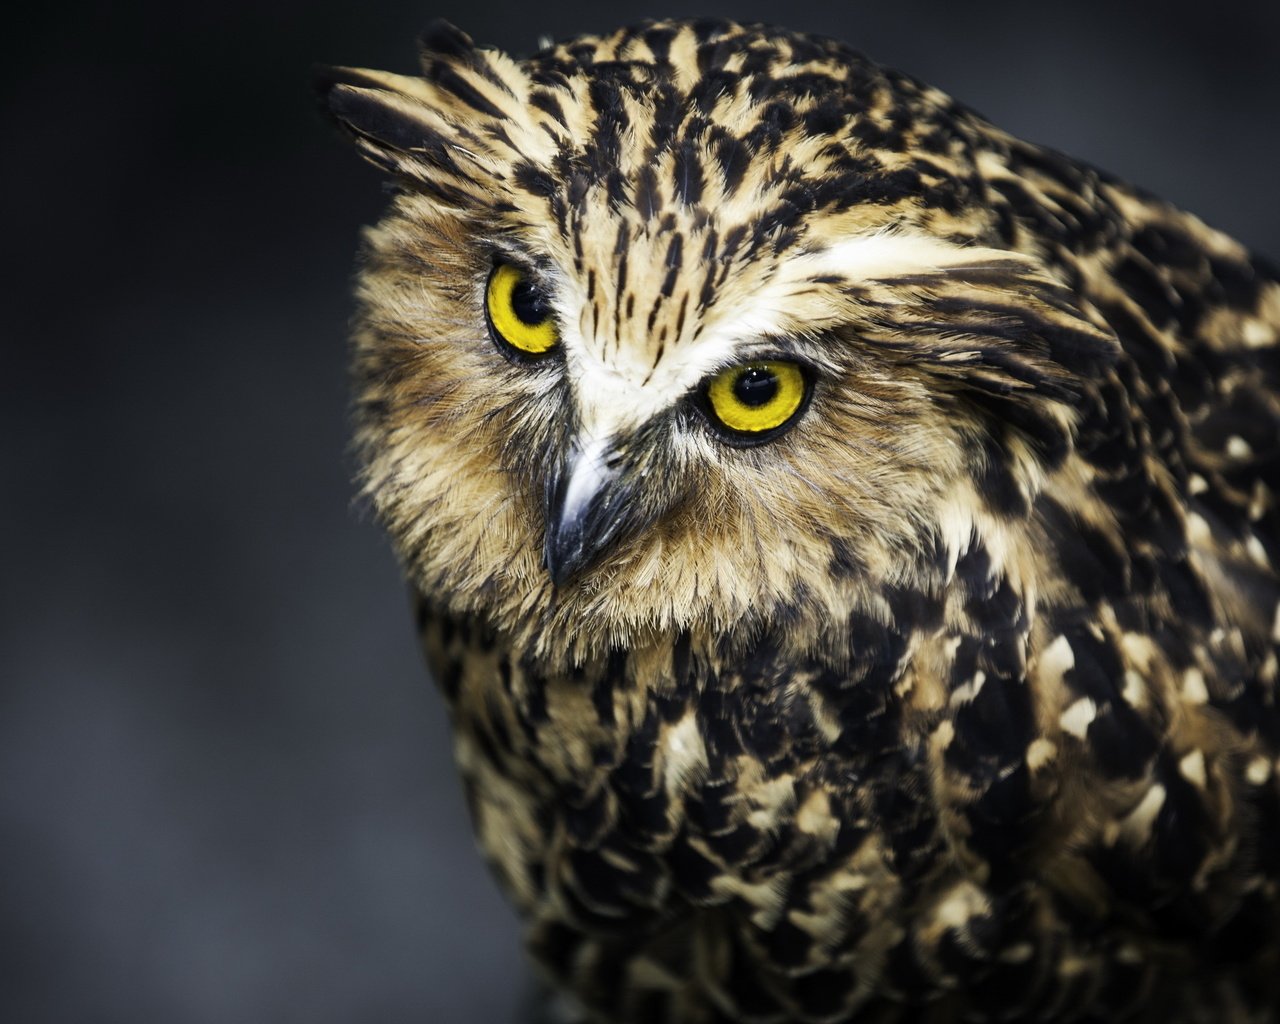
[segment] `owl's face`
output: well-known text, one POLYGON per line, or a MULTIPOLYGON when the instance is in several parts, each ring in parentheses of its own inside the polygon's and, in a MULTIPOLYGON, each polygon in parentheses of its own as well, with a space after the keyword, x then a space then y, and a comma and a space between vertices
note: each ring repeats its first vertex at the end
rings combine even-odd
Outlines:
POLYGON ((578 657, 675 631, 750 632, 763 618, 812 615, 837 620, 887 586, 945 577, 968 533, 1026 512, 1045 467, 1059 463, 1072 443, 1074 374, 1109 354, 1111 343, 986 206, 983 174, 999 173, 995 155, 973 152, 965 117, 942 97, 876 70, 841 48, 726 26, 680 26, 563 45, 520 64, 444 28, 426 40, 425 79, 340 70, 326 90, 330 109, 369 157, 396 174, 402 187, 384 221, 370 233, 360 283, 361 317, 356 344, 359 432, 368 489, 422 592, 458 612, 480 612, 545 649, 578 657))

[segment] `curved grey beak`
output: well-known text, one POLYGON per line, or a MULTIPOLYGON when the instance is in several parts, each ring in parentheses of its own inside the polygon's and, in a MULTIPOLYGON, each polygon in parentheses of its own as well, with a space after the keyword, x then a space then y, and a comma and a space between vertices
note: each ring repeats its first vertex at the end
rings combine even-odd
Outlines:
POLYGON ((632 489, 624 481, 618 453, 608 439, 573 448, 566 459, 549 476, 546 487, 544 562, 554 584, 559 586, 593 562, 622 531, 632 518, 627 515, 632 489))

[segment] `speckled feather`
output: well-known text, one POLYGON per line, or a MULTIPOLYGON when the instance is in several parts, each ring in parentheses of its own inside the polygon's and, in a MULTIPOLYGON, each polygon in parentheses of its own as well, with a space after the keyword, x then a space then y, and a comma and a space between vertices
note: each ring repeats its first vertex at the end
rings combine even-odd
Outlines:
POLYGON ((943 94, 825 39, 709 21, 657 23, 560 44, 519 63, 440 24, 423 38, 423 77, 335 68, 321 88, 331 115, 400 185, 385 219, 366 236, 353 357, 364 481, 418 594, 426 655, 452 710, 457 754, 480 843, 526 923, 531 951, 552 978, 598 1021, 1275 1021, 1280 1000, 1280 714, 1276 708, 1280 615, 1280 289, 1276 272, 1197 219, 1081 163, 1010 137, 943 94), (708 373, 768 353, 814 367, 813 399, 794 429, 758 448, 723 445, 689 403, 708 373), (609 439, 620 490, 600 557, 557 587, 543 565, 546 499, 581 439, 609 439), (528 266, 554 302, 563 356, 530 368, 505 362, 487 336, 482 295, 495 259, 528 266))

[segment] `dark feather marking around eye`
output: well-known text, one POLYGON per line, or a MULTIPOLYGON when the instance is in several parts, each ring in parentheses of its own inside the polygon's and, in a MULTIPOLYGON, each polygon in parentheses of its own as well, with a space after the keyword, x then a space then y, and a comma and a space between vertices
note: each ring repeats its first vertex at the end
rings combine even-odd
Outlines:
POLYGON ((432 66, 428 72, 429 80, 474 109, 489 116, 501 119, 505 117, 504 113, 448 65, 438 64, 432 66))

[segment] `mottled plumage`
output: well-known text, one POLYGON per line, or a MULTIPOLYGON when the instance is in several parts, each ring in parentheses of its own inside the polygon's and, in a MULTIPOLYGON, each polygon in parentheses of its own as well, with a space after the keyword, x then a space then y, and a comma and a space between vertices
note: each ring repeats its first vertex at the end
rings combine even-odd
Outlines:
POLYGON ((1276 272, 1197 219, 1083 164, 1010 137, 943 94, 825 39, 707 21, 658 23, 561 44, 518 62, 439 25, 424 38, 422 78, 338 68, 322 84, 330 114, 399 185, 388 213, 365 241, 354 352, 357 422, 365 485, 419 595, 426 655, 448 701, 477 834, 549 975, 600 1021, 1275 1021, 1280 1000, 1280 714, 1276 708, 1280 615, 1280 289, 1276 272), (727 430, 707 383, 746 365, 788 368, 805 399, 780 427, 727 430), (545 324, 550 354, 501 340, 525 321, 545 324), (519 268, 504 285, 516 312, 494 306, 494 266, 519 268))

